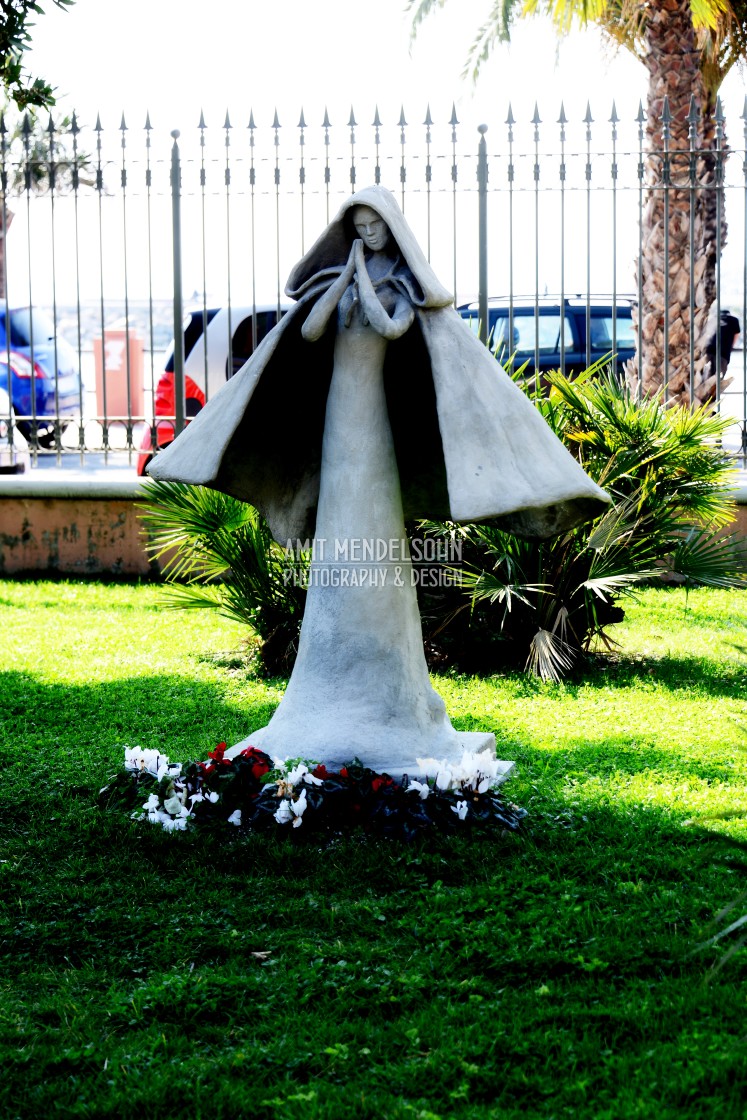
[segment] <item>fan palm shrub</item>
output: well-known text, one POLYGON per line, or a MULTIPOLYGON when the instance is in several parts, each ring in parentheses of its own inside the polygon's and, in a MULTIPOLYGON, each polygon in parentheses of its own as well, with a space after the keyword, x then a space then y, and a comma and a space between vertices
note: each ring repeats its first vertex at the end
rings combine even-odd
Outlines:
POLYGON ((612 374, 598 365, 573 379, 556 372, 546 376, 546 393, 534 401, 549 424, 595 480, 609 491, 614 501, 602 517, 546 542, 522 540, 489 524, 459 526, 446 522, 424 522, 420 528, 428 535, 458 539, 462 558, 461 591, 448 587, 421 595, 428 647, 442 660, 471 671, 490 671, 506 663, 524 662, 528 670, 546 679, 558 679, 570 669, 583 650, 613 645, 607 628, 624 617, 619 601, 644 580, 678 581, 685 585, 742 586, 745 580, 745 556, 738 535, 723 532, 736 513, 730 494, 735 475, 720 443, 728 423, 705 407, 663 407, 657 399, 637 400, 612 374))
POLYGON ((180 483, 152 481, 148 501, 140 506, 140 516, 147 534, 147 549, 153 558, 160 561, 169 587, 167 605, 177 608, 211 608, 250 627, 255 637, 255 649, 260 669, 269 675, 288 675, 294 662, 306 595, 304 576, 309 557, 304 553, 291 554, 274 541, 264 517, 251 506, 218 491, 180 483))

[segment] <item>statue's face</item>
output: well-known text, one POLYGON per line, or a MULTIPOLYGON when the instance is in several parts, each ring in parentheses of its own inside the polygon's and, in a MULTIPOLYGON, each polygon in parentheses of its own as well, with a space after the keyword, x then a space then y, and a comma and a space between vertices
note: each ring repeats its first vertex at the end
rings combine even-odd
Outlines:
POLYGON ((372 208, 361 205, 355 207, 353 211, 353 223, 357 234, 362 240, 365 246, 372 251, 379 251, 385 249, 390 239, 390 231, 385 221, 372 208))

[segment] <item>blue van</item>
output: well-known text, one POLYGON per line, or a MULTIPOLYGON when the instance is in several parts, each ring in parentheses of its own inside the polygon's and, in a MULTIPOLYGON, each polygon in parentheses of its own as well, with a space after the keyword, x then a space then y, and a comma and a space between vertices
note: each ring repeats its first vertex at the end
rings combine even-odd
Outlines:
MULTIPOLYGON (((562 302, 557 298, 543 296, 535 303, 535 297, 491 298, 488 302, 488 327, 490 348, 505 366, 514 354, 513 368, 518 369, 527 362, 526 376, 532 377, 538 368, 541 373, 563 367, 566 373, 578 372, 615 350, 617 371, 622 374, 624 363, 635 354, 635 332, 631 316, 634 302, 630 297, 617 297, 613 306, 611 298, 593 297, 588 301, 589 358, 587 362, 587 299, 583 296, 568 297, 562 302), (564 345, 561 351, 561 328, 564 345)), ((457 307, 458 311, 477 334, 479 330, 479 309, 477 301, 457 307)))
POLYGON ((33 441, 34 430, 40 447, 51 447, 54 442, 55 420, 80 414, 82 395, 81 375, 77 355, 72 346, 55 332, 53 320, 42 309, 26 307, 9 309, 0 305, 0 387, 7 392, 20 430, 26 438, 33 441))

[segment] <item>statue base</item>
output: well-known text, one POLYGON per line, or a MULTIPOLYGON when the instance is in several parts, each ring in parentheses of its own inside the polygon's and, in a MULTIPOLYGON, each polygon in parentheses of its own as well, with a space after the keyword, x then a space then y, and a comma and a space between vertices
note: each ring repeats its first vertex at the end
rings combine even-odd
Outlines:
MULTIPOLYGON (((383 724, 375 728, 366 728, 364 732, 345 737, 343 745, 335 734, 309 733, 298 737, 283 735, 269 725, 259 729, 226 751, 226 758, 233 757, 249 746, 255 746, 271 756, 285 759, 298 757, 324 764, 330 772, 336 772, 356 758, 365 766, 378 773, 385 773, 400 781, 404 775, 421 781, 425 777, 436 778, 432 767, 424 768, 417 760, 435 760, 446 765, 459 766, 465 753, 472 755, 486 752, 491 761, 495 758, 496 742, 493 733, 470 731, 459 732, 449 727, 449 734, 435 737, 413 734, 413 728, 399 729, 383 724)), ((505 778, 513 770, 514 764, 506 761, 505 778)))

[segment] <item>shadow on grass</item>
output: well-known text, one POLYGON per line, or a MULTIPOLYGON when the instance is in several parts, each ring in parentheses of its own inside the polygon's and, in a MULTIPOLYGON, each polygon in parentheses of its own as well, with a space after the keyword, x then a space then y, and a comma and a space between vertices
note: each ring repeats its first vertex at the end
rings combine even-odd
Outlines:
MULTIPOLYGON (((98 759, 121 764, 123 747, 138 745, 156 748, 169 755, 173 743, 173 758, 178 761, 201 756, 221 739, 236 741, 268 721, 278 702, 274 696, 240 705, 228 702, 219 686, 170 675, 147 676, 83 685, 42 682, 27 673, 13 671, 0 673, 0 748, 15 753, 29 748, 55 750, 70 748, 78 765, 98 759), (191 743, 193 754, 188 754, 191 743)), ((255 693, 266 690, 260 685, 255 685, 255 693)))

